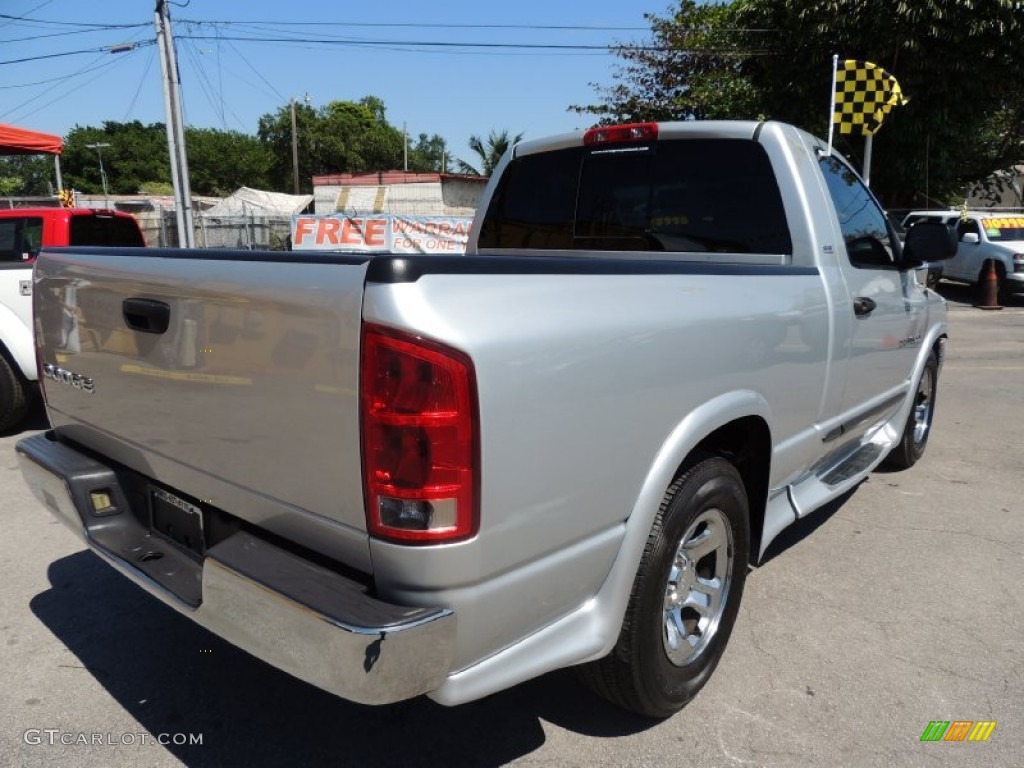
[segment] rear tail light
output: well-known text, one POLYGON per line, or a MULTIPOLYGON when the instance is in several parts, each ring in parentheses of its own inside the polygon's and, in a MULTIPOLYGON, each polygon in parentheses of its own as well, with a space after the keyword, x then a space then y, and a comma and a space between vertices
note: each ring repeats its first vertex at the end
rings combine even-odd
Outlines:
POLYGON ((588 146, 619 143, 643 142, 656 140, 658 136, 658 125, 654 123, 634 123, 594 128, 584 132, 584 144, 588 146))
POLYGON ((362 337, 361 406, 365 502, 368 530, 373 536, 405 543, 451 542, 474 536, 478 526, 478 476, 477 397, 473 365, 465 354, 440 344, 378 326, 364 325, 362 337))

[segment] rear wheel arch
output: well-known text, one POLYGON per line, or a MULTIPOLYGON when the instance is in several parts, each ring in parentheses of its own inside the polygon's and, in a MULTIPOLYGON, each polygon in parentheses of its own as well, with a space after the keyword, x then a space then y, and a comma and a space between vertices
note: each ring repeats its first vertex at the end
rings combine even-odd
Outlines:
POLYGON ((702 455, 715 455, 723 457, 735 466, 743 481, 749 503, 751 552, 747 555, 752 562, 756 555, 756 548, 761 539, 768 496, 772 448, 770 427, 762 417, 753 415, 737 419, 716 429, 701 440, 676 472, 677 479, 702 455))
POLYGON ((695 447, 666 491, 650 529, 642 555, 632 579, 629 598, 614 647, 608 655, 577 667, 580 679, 602 697, 623 708, 647 717, 664 718, 681 708, 699 692, 711 676, 726 647, 741 601, 750 547, 749 504, 743 477, 729 458, 695 447))

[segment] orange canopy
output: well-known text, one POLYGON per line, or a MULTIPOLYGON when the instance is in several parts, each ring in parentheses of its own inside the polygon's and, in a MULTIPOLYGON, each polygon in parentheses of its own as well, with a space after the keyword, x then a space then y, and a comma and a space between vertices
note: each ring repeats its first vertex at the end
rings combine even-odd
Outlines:
POLYGON ((59 155, 62 150, 62 137, 19 128, 4 124, 0 124, 0 155, 31 154, 50 154, 59 155))

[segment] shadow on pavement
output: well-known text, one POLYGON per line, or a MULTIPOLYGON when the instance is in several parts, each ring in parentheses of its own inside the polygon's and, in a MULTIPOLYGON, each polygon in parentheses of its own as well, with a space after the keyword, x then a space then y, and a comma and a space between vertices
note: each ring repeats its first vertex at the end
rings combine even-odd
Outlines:
POLYGON ((839 511, 856 492, 860 488, 859 484, 852 489, 805 517, 796 521, 781 532, 772 542, 767 549, 758 567, 763 567, 784 552, 804 540, 821 527, 839 511))
POLYGON ((31 600, 31 610, 78 659, 84 668, 151 734, 203 734, 202 746, 167 746, 168 751, 187 765, 252 765, 497 766, 529 754, 546 742, 541 720, 593 737, 613 737, 641 732, 655 723, 613 708, 581 686, 569 670, 558 671, 483 700, 455 708, 445 708, 424 697, 384 707, 367 707, 344 701, 284 674, 228 644, 148 595, 86 550, 54 562, 47 571, 52 587, 31 600))
MULTIPOLYGON (((940 280, 933 290, 942 295, 952 306, 964 308, 973 308, 980 301, 979 290, 976 286, 944 280, 940 280)), ((1005 298, 1003 305, 1010 308, 1024 308, 1024 294, 1015 294, 1005 298)))

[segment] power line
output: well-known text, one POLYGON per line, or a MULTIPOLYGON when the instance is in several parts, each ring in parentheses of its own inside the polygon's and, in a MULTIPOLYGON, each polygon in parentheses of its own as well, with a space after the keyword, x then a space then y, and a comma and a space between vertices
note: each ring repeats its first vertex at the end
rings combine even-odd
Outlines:
POLYGON ((155 56, 156 48, 151 48, 149 57, 148 59, 138 86, 126 112, 122 122, 127 122, 131 115, 144 85, 155 56))
MULTIPOLYGON (((270 88, 273 93, 277 95, 282 102, 288 101, 287 97, 283 95, 255 68, 236 46, 230 44, 230 46, 239 56, 242 60, 257 76, 261 80, 270 88)), ((218 39, 226 40, 230 43, 230 39, 222 37, 218 39)))
POLYGON ((186 23, 200 25, 240 26, 259 25, 274 27, 304 27, 313 26, 321 28, 337 27, 404 28, 473 29, 512 29, 535 30, 580 31, 649 31, 649 27, 607 26, 599 25, 549 25, 527 24, 496 24, 452 23, 378 22, 312 22, 241 20, 220 21, 179 19, 179 23, 186 23))
MULTIPOLYGON (((127 58, 122 56, 110 56, 110 46, 92 50, 100 54, 95 56, 77 71, 57 78, 62 82, 61 86, 43 91, 6 111, 2 116, 7 116, 19 112, 40 99, 58 93, 56 97, 33 111, 23 114, 22 118, 32 115, 44 107, 48 106, 82 85, 91 82, 102 73, 101 71, 127 58), (74 81, 94 72, 98 73, 95 77, 91 78, 80 84, 74 81), (69 85, 67 89, 62 88, 63 83, 69 85), (107 60, 101 63, 103 59, 107 60)), ((130 41, 131 48, 126 52, 132 52, 147 45, 151 45, 154 41, 130 41)))
MULTIPOLYGON (((69 88, 57 94, 50 100, 30 111, 22 113, 19 119, 23 119, 34 114, 64 98, 72 91, 94 81, 103 74, 102 70, 115 66, 124 61, 124 57, 115 57, 96 67, 81 71, 77 75, 83 75, 90 72, 96 72, 96 75, 80 84, 70 84, 69 88)), ((54 91, 46 91, 8 111, 0 116, 5 117, 17 112, 31 103, 46 95, 50 95, 54 91)))
POLYGON ((397 50, 403 47, 410 52, 425 52, 418 49, 435 50, 449 52, 470 50, 481 52, 533 51, 575 52, 595 52, 612 53, 625 49, 653 53, 664 53, 737 57, 776 55, 773 51, 750 49, 687 48, 661 45, 605 44, 564 44, 473 42, 396 40, 362 39, 307 39, 286 37, 282 38, 239 36, 218 36, 189 34, 178 36, 182 39, 197 40, 217 40, 252 43, 297 44, 307 47, 313 45, 338 46, 358 48, 386 48, 397 50))
MULTIPOLYGON (((113 45, 100 46, 92 48, 41 55, 0 61, 0 65, 16 64, 42 60, 94 53, 114 53, 114 49, 119 47, 119 44, 111 44, 113 45)), ((132 44, 133 48, 139 48, 155 44, 155 40, 142 40, 132 44)))
MULTIPOLYGON (((30 14, 38 10, 50 4, 53 0, 43 0, 45 1, 31 9, 26 13, 30 14)), ((1 26, 6 26, 13 22, 7 21, 0 25, 1 26)))
MULTIPOLYGON (((27 24, 77 27, 99 29, 119 29, 136 28, 149 25, 140 23, 132 24, 85 23, 81 22, 73 22, 54 20, 44 20, 28 18, 27 16, 16 16, 0 13, 0 19, 7 20, 7 23, 21 22, 23 25, 27 24)), ((34 11, 43 6, 38 6, 34 11)))
POLYGON ((196 74, 196 81, 199 85, 212 109, 220 118, 222 129, 228 131, 226 112, 230 114, 244 133, 246 129, 244 123, 229 105, 225 102, 223 88, 215 86, 201 63, 203 54, 193 46, 183 46, 187 58, 196 74))
MULTIPOLYGON (((341 45, 357 47, 398 46, 463 49, 467 48, 482 49, 556 50, 607 51, 620 46, 612 44, 564 44, 485 42, 439 41, 360 39, 343 40, 339 39, 317 39, 282 37, 223 36, 219 37, 192 34, 180 36, 191 40, 213 40, 218 39, 236 42, 286 43, 300 43, 318 45, 341 45)), ((669 46, 629 46, 633 49, 656 52, 679 50, 669 46)))
MULTIPOLYGON (((31 87, 56 82, 63 82, 70 78, 79 76, 95 70, 107 65, 110 62, 107 60, 97 66, 84 68, 70 74, 63 74, 55 77, 29 83, 25 83, 9 85, 0 85, 0 90, 4 90, 31 87)), ((93 60, 94 62, 107 57, 101 56, 93 60)))
MULTIPOLYGON (((64 37, 72 35, 91 34, 99 32, 111 31, 104 29, 96 28, 94 29, 76 29, 59 32, 55 32, 18 38, 11 38, 0 40, 0 43, 11 43, 26 42, 57 37, 64 37)), ((147 25, 138 25, 141 26, 149 26, 147 25)))

